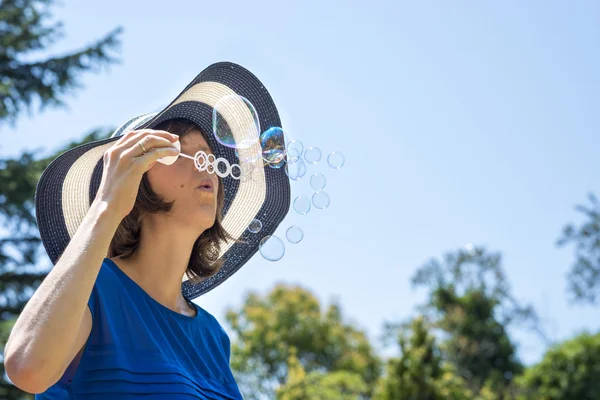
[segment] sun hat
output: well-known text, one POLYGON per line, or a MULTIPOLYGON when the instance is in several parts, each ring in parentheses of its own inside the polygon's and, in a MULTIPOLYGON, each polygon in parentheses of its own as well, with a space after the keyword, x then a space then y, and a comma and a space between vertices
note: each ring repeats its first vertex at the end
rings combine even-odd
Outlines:
MULTIPOLYGON (((192 299, 212 290, 234 274, 258 251, 261 240, 274 233, 289 211, 291 194, 289 179, 283 167, 266 162, 260 157, 246 157, 247 154, 264 154, 261 142, 265 132, 276 130, 283 133, 277 109, 267 89, 250 71, 234 63, 220 62, 206 67, 163 111, 139 115, 122 124, 109 138, 87 143, 66 151, 50 163, 41 176, 36 188, 35 198, 36 216, 42 242, 52 263, 56 263, 80 225, 95 197, 101 181, 103 166, 103 154, 123 134, 136 129, 151 129, 164 121, 176 118, 184 118, 197 124, 205 135, 215 157, 226 159, 230 165, 238 164, 245 173, 241 180, 230 177, 222 179, 224 190, 223 227, 236 241, 221 242, 220 258, 224 259, 223 267, 214 275, 199 282, 190 281, 185 273, 182 283, 183 295, 192 299), (247 228, 257 219, 263 225, 258 233, 253 233, 247 228), (214 134, 214 129, 222 129, 226 134, 221 137, 214 134)), ((279 141, 284 147, 285 138, 279 141)), ((282 147, 281 154, 286 154, 282 147)))

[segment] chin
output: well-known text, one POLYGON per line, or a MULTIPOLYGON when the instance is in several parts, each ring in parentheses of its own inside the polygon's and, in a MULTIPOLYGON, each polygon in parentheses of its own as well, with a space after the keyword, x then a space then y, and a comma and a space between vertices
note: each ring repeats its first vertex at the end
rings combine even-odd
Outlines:
POLYGON ((196 215, 193 219, 194 223, 194 225, 202 229, 202 230, 206 230, 210 228, 214 225, 216 221, 216 217, 213 215, 209 216, 204 213, 200 213, 200 215, 196 215))

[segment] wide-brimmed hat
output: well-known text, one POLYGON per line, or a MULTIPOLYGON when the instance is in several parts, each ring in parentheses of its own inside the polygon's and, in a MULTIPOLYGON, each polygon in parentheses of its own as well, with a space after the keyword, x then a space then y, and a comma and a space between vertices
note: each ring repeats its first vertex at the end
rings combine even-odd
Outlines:
POLYGON ((283 127, 275 105, 265 86, 250 72, 241 66, 227 62, 219 62, 206 68, 162 111, 136 117, 121 125, 109 138, 84 144, 65 152, 55 159, 44 171, 37 186, 35 197, 36 216, 42 242, 51 261, 55 264, 74 235, 96 196, 101 180, 103 168, 103 154, 122 134, 135 129, 152 129, 164 121, 176 118, 184 118, 197 124, 204 133, 215 157, 225 158, 230 164, 238 164, 245 173, 239 180, 229 177, 222 179, 224 191, 223 228, 237 241, 222 242, 220 256, 225 262, 217 274, 199 282, 191 282, 185 274, 181 289, 185 296, 192 299, 211 290, 229 278, 257 252, 261 239, 273 234, 288 212, 290 205, 290 184, 285 169, 242 154, 261 154, 261 132, 283 127), (214 118, 218 118, 219 129, 224 129, 231 144, 217 139, 213 133, 214 118), (247 230, 253 220, 258 220, 263 226, 256 234, 247 230), (247 127, 257 125, 261 128, 257 134, 247 127), (242 148, 235 149, 235 143, 242 143, 242 148))

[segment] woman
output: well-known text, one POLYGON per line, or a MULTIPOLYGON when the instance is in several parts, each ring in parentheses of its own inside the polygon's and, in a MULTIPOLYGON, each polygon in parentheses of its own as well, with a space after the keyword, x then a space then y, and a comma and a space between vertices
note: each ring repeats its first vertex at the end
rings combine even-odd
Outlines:
POLYGON ((202 71, 165 110, 128 121, 108 139, 84 145, 60 155, 45 171, 36 190, 36 213, 42 241, 54 266, 19 316, 5 347, 5 369, 15 385, 41 399, 132 399, 140 397, 162 399, 242 399, 229 366, 230 340, 215 318, 190 300, 216 287, 238 270, 257 250, 260 239, 274 232, 290 208, 289 182, 282 168, 272 168, 246 155, 262 151, 257 137, 261 130, 281 125, 276 108, 262 83, 247 70, 230 63, 217 63, 202 71), (231 174, 202 171, 195 162, 178 154, 193 156, 199 151, 213 154, 231 174), (211 134, 214 108, 232 142, 228 144, 211 134), (245 229, 255 218, 262 222, 262 230, 256 235, 245 229), (235 162, 251 174, 241 179, 229 167, 235 162), (234 98, 224 106, 217 106, 221 98, 234 98), (166 157, 178 157, 174 163, 162 163, 166 157), (236 156, 235 143, 245 143, 236 156), (262 126, 251 134, 247 127, 262 126))

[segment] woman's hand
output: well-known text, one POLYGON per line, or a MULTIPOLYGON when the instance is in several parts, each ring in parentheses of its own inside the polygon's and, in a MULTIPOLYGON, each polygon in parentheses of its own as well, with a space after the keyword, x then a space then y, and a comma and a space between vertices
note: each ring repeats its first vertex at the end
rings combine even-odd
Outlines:
POLYGON ((103 162, 103 175, 95 201, 106 203, 106 207, 110 208, 117 216, 121 220, 130 213, 134 206, 142 176, 147 171, 162 157, 179 155, 180 151, 172 144, 179 140, 178 136, 165 131, 144 129, 137 131, 131 131, 124 135, 110 148, 104 153, 103 162), (146 151, 145 155, 139 143, 141 142, 146 151))

